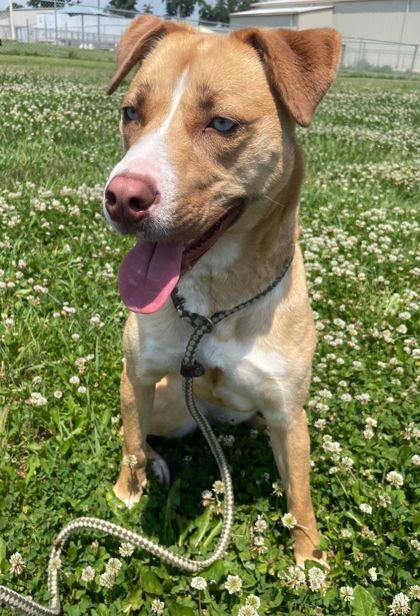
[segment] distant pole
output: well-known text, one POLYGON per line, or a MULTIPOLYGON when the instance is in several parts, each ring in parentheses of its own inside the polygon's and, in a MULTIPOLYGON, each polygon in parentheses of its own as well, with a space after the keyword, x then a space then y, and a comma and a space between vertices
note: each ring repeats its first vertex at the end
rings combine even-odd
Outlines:
POLYGON ((14 23, 13 6, 13 0, 9 0, 9 21, 10 35, 12 40, 16 40, 16 35, 14 23))
POLYGON ((416 60, 416 58, 419 46, 417 43, 415 46, 414 44, 414 49, 412 59, 410 70, 409 73, 410 71, 411 76, 413 76, 416 60))
POLYGON ((100 0, 97 0, 97 41, 99 45, 100 39, 100 0))
POLYGON ((57 0, 54 0, 54 13, 55 31, 55 44, 57 47, 58 43, 58 27, 57 8, 57 0))

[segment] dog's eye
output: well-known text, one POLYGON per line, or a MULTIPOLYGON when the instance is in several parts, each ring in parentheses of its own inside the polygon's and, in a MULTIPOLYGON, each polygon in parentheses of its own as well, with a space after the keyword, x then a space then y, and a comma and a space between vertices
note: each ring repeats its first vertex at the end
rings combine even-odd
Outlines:
POLYGON ((207 127, 213 128, 219 132, 227 134, 233 132, 237 128, 238 124, 235 122, 229 119, 221 117, 215 117, 210 123, 207 127))
POLYGON ((129 107, 125 107, 121 110, 123 111, 123 116, 124 120, 128 122, 131 121, 135 121, 139 120, 139 117, 137 111, 134 107, 128 106, 129 107))

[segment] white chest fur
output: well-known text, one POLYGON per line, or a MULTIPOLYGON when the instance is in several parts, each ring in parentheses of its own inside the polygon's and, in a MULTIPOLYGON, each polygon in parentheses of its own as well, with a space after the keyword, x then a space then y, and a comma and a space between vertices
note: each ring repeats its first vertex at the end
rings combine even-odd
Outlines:
MULTIPOLYGON (((254 306, 248 307, 215 326, 214 331, 204 336, 198 348, 197 359, 206 368, 205 376, 196 379, 196 394, 213 405, 247 413, 259 410, 270 412, 272 405, 277 411, 284 409, 289 387, 288 379, 288 359, 282 354, 281 349, 275 347, 267 332, 270 328, 270 323, 264 320, 264 315, 273 315, 273 306, 277 306, 284 291, 281 283, 271 293, 257 302, 254 306), (245 329, 241 327, 241 335, 237 336, 239 319, 244 319, 248 325, 245 329)), ((136 339, 132 339, 130 346, 136 349, 139 357, 138 366, 139 377, 144 381, 155 382, 167 374, 179 372, 182 359, 192 327, 180 318, 170 302, 158 313, 137 317, 136 339)), ((203 297, 198 296, 196 302, 189 301, 186 307, 197 310, 195 303, 201 308, 204 301, 203 297)), ((131 338, 134 328, 130 328, 131 338)))

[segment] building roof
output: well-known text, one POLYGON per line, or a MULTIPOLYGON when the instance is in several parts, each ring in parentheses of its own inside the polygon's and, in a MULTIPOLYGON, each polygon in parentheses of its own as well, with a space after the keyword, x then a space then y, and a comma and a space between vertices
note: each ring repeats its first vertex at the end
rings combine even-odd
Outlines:
MULTIPOLYGON (((286 15, 308 13, 317 11, 333 9, 334 4, 328 4, 330 5, 314 6, 276 7, 276 6, 264 8, 256 8, 251 10, 232 13, 229 15, 240 16, 261 16, 286 15)), ((252 6, 260 6, 258 4, 252 6)), ((266 5, 267 3, 260 3, 266 5)))
MULTIPOLYGON (((256 2, 250 5, 253 8, 259 9, 264 8, 281 8, 286 7, 288 8, 296 5, 301 6, 317 6, 325 4, 325 0, 263 0, 260 2, 256 2)), ((373 3, 383 1, 381 0, 333 0, 333 4, 336 5, 349 2, 368 2, 373 3)))

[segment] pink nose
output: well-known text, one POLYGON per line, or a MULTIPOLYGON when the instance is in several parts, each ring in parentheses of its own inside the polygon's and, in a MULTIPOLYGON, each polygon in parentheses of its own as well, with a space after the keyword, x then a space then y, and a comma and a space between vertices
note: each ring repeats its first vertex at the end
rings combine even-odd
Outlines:
POLYGON ((158 196, 158 192, 152 179, 148 176, 127 172, 115 176, 109 184, 105 192, 105 206, 112 220, 130 225, 134 225, 141 221, 148 213, 149 209, 156 200, 158 196))

